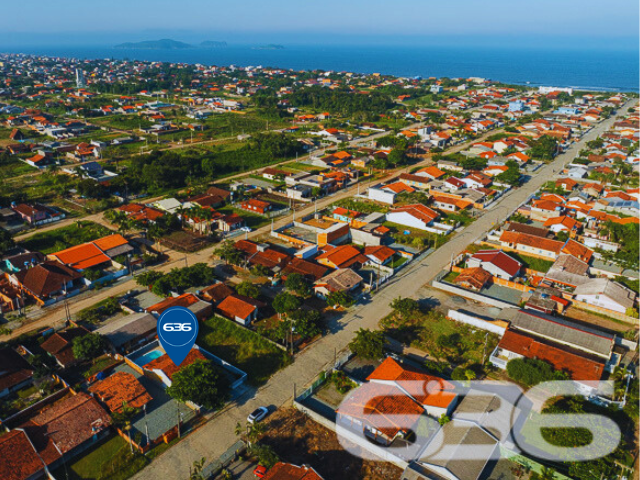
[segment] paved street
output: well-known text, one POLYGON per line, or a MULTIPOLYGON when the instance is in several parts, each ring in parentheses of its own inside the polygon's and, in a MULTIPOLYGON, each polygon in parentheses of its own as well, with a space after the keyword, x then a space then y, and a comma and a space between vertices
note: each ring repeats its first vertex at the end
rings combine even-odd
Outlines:
MULTIPOLYGON (((616 120, 612 118, 597 126, 567 152, 557 157, 554 162, 544 166, 524 186, 509 193, 473 223, 456 235, 453 239, 422 261, 407 268, 395 278, 368 303, 355 308, 342 318, 331 332, 297 356, 294 363, 274 375, 266 385, 252 394, 251 398, 242 398, 155 460, 144 470, 133 478, 140 479, 179 478, 187 476, 193 460, 205 457, 210 461, 215 459, 235 441, 234 428, 237 421, 244 422, 248 414, 256 407, 262 405, 278 407, 291 399, 295 385, 299 392, 314 380, 320 370, 334 361, 335 352, 345 348, 360 328, 377 328, 378 322, 390 312, 389 302, 396 297, 418 296, 421 289, 441 271, 456 254, 500 223, 516 208, 574 157, 584 143, 595 138, 616 120)), ((632 102, 619 109, 619 115, 624 114, 632 102)))

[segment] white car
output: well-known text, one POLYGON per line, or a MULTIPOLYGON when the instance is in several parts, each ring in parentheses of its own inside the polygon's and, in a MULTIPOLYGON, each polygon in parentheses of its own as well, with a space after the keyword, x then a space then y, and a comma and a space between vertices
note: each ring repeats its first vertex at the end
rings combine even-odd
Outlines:
POLYGON ((269 411, 267 408, 262 406, 263 407, 259 407, 255 410, 248 416, 247 421, 249 423, 257 423, 264 419, 267 415, 268 415, 269 411))
POLYGON ((248 227, 244 226, 246 227, 241 227, 240 230, 244 232, 250 232, 253 230, 249 227, 248 227))

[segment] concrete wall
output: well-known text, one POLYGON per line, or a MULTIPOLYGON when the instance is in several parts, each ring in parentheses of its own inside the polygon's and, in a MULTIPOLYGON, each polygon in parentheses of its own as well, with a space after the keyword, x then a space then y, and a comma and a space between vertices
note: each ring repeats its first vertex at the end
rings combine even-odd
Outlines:
POLYGON ((456 321, 494 333, 502 337, 508 327, 505 322, 492 322, 460 312, 459 311, 450 309, 446 316, 452 320, 456 321), (499 323, 505 323, 503 325, 499 323))
POLYGON ((501 308, 513 308, 518 306, 516 305, 502 301, 477 293, 448 284, 442 283, 436 279, 432 281, 432 286, 441 290, 479 302, 501 308))

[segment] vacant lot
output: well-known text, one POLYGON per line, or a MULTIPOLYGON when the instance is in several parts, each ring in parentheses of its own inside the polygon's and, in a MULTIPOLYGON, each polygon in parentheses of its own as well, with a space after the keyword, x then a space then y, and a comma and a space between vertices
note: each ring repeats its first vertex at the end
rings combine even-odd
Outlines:
POLYGON ((49 254, 106 236, 114 232, 103 226, 90 221, 79 221, 72 225, 49 231, 37 233, 26 240, 19 242, 21 246, 31 251, 38 251, 44 254, 49 254))
POLYGON ((481 363, 483 358, 483 353, 489 355, 498 343, 497 335, 474 329, 468 326, 448 319, 442 314, 436 311, 413 314, 406 319, 392 314, 381 321, 381 325, 384 329, 386 334, 406 345, 425 351, 435 359, 447 362, 452 367, 459 365, 471 365, 481 363))
POLYGON ((213 317, 205 322, 200 329, 197 343, 206 350, 246 372, 251 383, 255 385, 264 383, 278 370, 290 362, 287 353, 256 333, 240 326, 229 320, 219 317, 213 317))
POLYGON ((364 460, 352 455, 343 448, 334 432, 316 423, 294 408, 280 409, 270 416, 266 434, 260 442, 272 446, 283 461, 299 465, 306 464, 314 468, 323 478, 335 480, 352 480, 356 479, 379 480, 394 480, 400 478, 401 470, 389 463, 364 460))

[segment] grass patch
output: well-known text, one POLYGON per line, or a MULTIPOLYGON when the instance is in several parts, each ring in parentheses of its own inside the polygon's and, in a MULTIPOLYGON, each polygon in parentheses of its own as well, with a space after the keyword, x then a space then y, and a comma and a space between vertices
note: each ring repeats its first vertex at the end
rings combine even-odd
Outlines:
POLYGON ((527 268, 544 273, 550 269, 554 262, 549 260, 542 259, 525 255, 511 251, 507 252, 507 254, 519 261, 527 268))
POLYGON ((441 280, 444 282, 453 284, 455 279, 461 274, 458 272, 451 271, 441 280))
POLYGON ((397 268, 405 264, 408 260, 407 258, 401 255, 394 255, 393 259, 391 260, 393 261, 388 264, 391 268, 397 268))
POLYGON ((35 234, 26 240, 20 242, 21 246, 31 251, 38 251, 44 254, 49 254, 112 234, 114 232, 103 226, 90 221, 79 221, 72 225, 48 231, 35 234))
POLYGON ((432 357, 449 364, 450 368, 459 365, 469 365, 482 363, 484 351, 487 355, 495 348, 499 340, 497 335, 469 327, 448 319, 440 313, 432 310, 426 313, 420 312, 412 315, 407 318, 392 314, 383 319, 380 323, 387 335, 405 344, 425 351, 432 357), (446 336, 452 340, 448 342, 440 341, 446 336), (485 351, 485 335, 487 342, 485 351))
POLYGON ((66 466, 66 472, 64 465, 52 473, 57 478, 67 478, 68 473, 68 480, 125 480, 144 468, 150 462, 145 456, 138 454, 131 455, 129 446, 126 441, 117 435, 112 435, 97 444, 75 462, 66 466))
POLYGON ((266 216, 251 213, 245 210, 232 207, 229 206, 218 209, 219 212, 227 214, 236 213, 244 219, 247 226, 253 229, 257 229, 270 223, 271 219, 266 216))
POLYGON ((210 352, 244 371, 248 374, 248 380, 255 385, 261 384, 267 381, 269 377, 281 368, 290 363, 288 354, 255 332, 245 329, 231 321, 220 317, 213 317, 205 322, 200 329, 197 343, 210 352))

